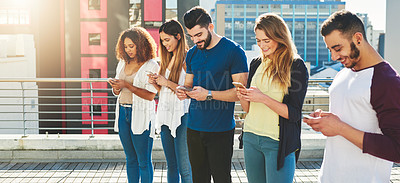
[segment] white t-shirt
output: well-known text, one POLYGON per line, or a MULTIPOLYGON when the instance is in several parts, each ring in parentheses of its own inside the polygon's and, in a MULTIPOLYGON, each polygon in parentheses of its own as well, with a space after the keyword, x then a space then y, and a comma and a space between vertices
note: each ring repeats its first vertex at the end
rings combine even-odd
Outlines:
MULTIPOLYGON (((366 132, 377 134, 382 134, 379 124, 377 113, 371 103, 371 98, 376 97, 372 90, 372 86, 373 82, 378 82, 374 75, 378 75, 375 67, 370 67, 359 71, 355 71, 345 68, 338 73, 329 89, 330 99, 330 108, 331 112, 337 115, 342 121, 359 130, 366 132)), ((390 182, 390 176, 393 163, 391 162, 363 152, 363 150, 359 148, 341 136, 327 137, 323 161, 320 172, 319 181, 323 183, 386 183, 390 182)))

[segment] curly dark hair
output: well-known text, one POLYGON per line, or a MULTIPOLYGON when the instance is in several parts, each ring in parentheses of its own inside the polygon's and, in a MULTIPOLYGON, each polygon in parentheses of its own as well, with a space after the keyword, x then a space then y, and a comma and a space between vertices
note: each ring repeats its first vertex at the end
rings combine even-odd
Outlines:
POLYGON ((147 30, 143 29, 145 28, 138 27, 135 27, 128 29, 121 32, 115 49, 116 57, 118 60, 122 59, 127 62, 129 63, 130 62, 130 58, 126 52, 125 51, 124 42, 125 38, 129 38, 132 40, 136 47, 136 52, 137 62, 145 62, 151 59, 156 58, 156 54, 157 46, 154 40, 147 30))

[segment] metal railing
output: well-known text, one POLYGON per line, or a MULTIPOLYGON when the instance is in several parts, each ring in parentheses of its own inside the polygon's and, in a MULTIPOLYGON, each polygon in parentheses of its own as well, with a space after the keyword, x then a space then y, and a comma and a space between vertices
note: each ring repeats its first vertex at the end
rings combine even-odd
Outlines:
MULTIPOLYGON (((8 133, 19 134, 34 134, 51 132, 66 133, 88 133, 93 136, 95 133, 112 132, 114 124, 116 97, 112 95, 111 90, 107 85, 107 78, 0 78, 0 134, 8 133)), ((330 83, 333 79, 309 79, 309 86, 303 109, 303 113, 309 113, 313 111, 317 108, 327 108, 329 99, 326 88, 319 83, 330 83)), ((241 124, 246 113, 242 111, 239 103, 236 103, 235 112, 235 118, 237 123, 241 124)))

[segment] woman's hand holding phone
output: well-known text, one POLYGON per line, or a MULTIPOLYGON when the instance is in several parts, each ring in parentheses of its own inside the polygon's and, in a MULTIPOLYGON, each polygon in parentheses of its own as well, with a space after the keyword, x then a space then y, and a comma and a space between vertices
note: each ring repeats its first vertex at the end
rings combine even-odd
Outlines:
POLYGON ((232 83, 236 88, 237 93, 236 91, 237 96, 240 100, 244 100, 243 96, 245 96, 247 92, 246 88, 245 87, 242 83, 238 82, 232 82, 232 83))
POLYGON ((188 92, 189 89, 190 91, 190 89, 184 86, 178 86, 176 89, 176 93, 179 100, 183 100, 189 98, 187 94, 185 93, 188 92))
POLYGON ((177 89, 180 90, 186 91, 189 92, 193 90, 194 89, 183 86, 178 86, 177 89))
POLYGON ((148 82, 151 84, 157 84, 156 79, 157 81, 157 74, 150 71, 145 71, 148 77, 149 77, 148 82))
POLYGON ((120 91, 122 88, 120 82, 120 80, 113 78, 109 78, 109 80, 107 81, 110 85, 115 91, 120 91))
POLYGON ((232 82, 233 85, 237 88, 241 88, 246 89, 244 85, 242 83, 238 82, 232 82))

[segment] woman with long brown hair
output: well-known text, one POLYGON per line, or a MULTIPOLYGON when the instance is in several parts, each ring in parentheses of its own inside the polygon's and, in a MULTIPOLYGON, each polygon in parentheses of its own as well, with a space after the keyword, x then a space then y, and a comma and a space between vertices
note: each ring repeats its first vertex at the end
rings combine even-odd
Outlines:
POLYGON ((282 18, 274 14, 268 13, 259 16, 256 21, 255 30, 257 44, 260 48, 262 53, 260 57, 253 59, 250 65, 250 70, 247 84, 250 89, 237 89, 237 94, 243 109, 248 113, 244 122, 243 137, 244 153, 247 175, 249 182, 259 182, 292 183, 293 181, 296 160, 300 149, 300 137, 301 127, 302 107, 308 84, 308 73, 303 60, 297 55, 288 27, 282 18))
POLYGON ((153 179, 153 168, 151 159, 151 155, 153 143, 153 138, 155 134, 154 115, 155 117, 155 104, 154 100, 157 90, 154 86, 148 83, 148 79, 146 71, 157 72, 160 67, 154 59, 156 56, 156 45, 154 40, 151 36, 145 29, 139 27, 135 27, 125 30, 120 35, 116 47, 116 56, 119 61, 116 70, 116 76, 108 81, 112 87, 113 93, 118 96, 115 115, 116 114, 114 129, 119 135, 126 157, 127 176, 129 182, 139 182, 139 177, 142 183, 151 183, 153 179))
POLYGON ((187 130, 188 116, 189 100, 187 99, 181 101, 177 97, 175 92, 178 85, 183 85, 185 80, 186 70, 185 59, 187 50, 187 46, 183 28, 181 24, 175 20, 170 20, 162 25, 159 30, 160 38, 160 50, 161 66, 158 74, 150 75, 149 80, 159 91, 159 100, 156 118, 156 128, 161 131, 161 138, 165 156, 167 161, 167 177, 169 183, 179 183, 180 177, 183 183, 192 182, 192 175, 188 152, 187 141, 187 130))

